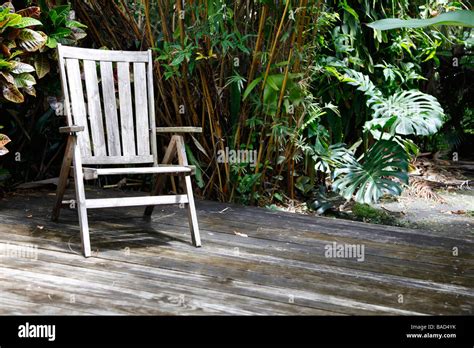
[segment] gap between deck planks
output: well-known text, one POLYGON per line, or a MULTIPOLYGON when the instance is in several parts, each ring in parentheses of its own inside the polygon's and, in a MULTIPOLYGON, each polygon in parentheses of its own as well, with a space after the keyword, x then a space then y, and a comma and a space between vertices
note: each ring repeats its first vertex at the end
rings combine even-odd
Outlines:
MULTIPOLYGON (((150 222, 141 221, 141 209, 102 210, 91 213, 92 244, 100 248, 99 256, 90 264, 69 250, 68 243, 78 252, 77 219, 74 212, 64 212, 60 223, 54 224, 47 221, 52 196, 40 197, 31 196, 27 201, 24 196, 0 202, 0 215, 3 219, 4 228, 0 228, 0 243, 35 243, 39 246, 41 259, 24 274, 20 272, 23 260, 5 265, 4 271, 24 281, 30 278, 37 284, 42 276, 55 277, 56 281, 49 285, 49 291, 61 291, 61 280, 67 289, 81 288, 70 283, 70 274, 75 274, 79 283, 83 277, 89 284, 83 290, 83 294, 91 293, 111 281, 110 271, 117 278, 130 278, 130 284, 110 292, 116 299, 117 313, 174 314, 437 314, 472 314, 473 299, 472 254, 472 243, 466 242, 462 250, 466 252, 459 258, 450 257, 448 248, 460 239, 431 236, 425 231, 418 236, 417 231, 374 226, 269 212, 261 209, 232 206, 231 210, 218 214, 228 205, 200 202, 199 209, 201 228, 208 242, 202 250, 195 250, 189 243, 184 210, 169 207, 156 212, 150 222), (366 262, 324 258, 324 245, 334 241, 341 243, 366 243, 366 262), (177 287, 193 301, 194 311, 171 307, 157 295, 152 305, 147 305, 132 293, 142 291, 173 296, 177 287), (404 304, 397 303, 397 294, 404 294, 406 300, 404 304), (123 295, 130 302, 128 307, 118 301, 123 295), (235 229, 249 235, 248 239, 234 234, 235 229), (240 254, 237 258, 232 252, 237 246, 240 254), (124 255, 124 248, 130 248, 131 255, 124 255), (35 229, 35 224, 43 225, 44 229, 35 229), (33 219, 24 219, 27 214, 33 214, 33 219), (293 304, 288 301, 290 296, 294 297, 293 304), (149 282, 152 290, 146 291, 149 282)), ((83 304, 86 313, 91 304, 106 303, 103 295, 89 296, 83 304)), ((74 307, 66 306, 57 310, 66 312, 74 307)), ((9 283, 2 280, 0 291, 9 283)), ((25 296, 25 304, 35 300, 25 296)))

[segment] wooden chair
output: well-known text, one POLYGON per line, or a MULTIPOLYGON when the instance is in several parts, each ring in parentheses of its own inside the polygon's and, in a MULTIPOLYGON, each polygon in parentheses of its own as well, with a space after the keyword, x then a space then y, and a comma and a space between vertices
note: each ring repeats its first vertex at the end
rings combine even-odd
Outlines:
POLYGON ((151 215, 154 205, 165 204, 187 204, 188 216, 193 244, 198 248, 201 244, 198 223, 194 202, 191 178, 194 169, 188 165, 182 133, 190 132, 201 132, 201 127, 156 127, 154 106, 153 65, 151 50, 144 52, 110 51, 69 47, 58 45, 60 72, 68 127, 61 127, 59 132, 69 134, 56 194, 56 200, 51 219, 57 222, 62 204, 67 203, 62 201, 73 162, 73 168, 76 196, 75 204, 78 212, 83 253, 87 257, 91 257, 91 250, 87 210, 98 208, 136 206, 146 206, 145 215, 151 215), (155 174, 157 177, 150 196, 118 198, 85 199, 84 180, 95 179, 102 175, 122 175, 124 174, 155 174), (185 194, 171 195, 158 195, 162 181, 158 174, 171 175, 180 175, 185 177, 185 194), (158 163, 156 133, 174 132, 161 164, 158 163), (178 165, 169 164, 177 154, 178 165))

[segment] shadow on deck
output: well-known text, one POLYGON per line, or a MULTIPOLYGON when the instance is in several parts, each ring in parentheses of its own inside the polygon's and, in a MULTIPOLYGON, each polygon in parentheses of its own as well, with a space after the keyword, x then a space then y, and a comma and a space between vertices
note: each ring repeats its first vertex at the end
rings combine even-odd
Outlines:
POLYGON ((178 207, 157 207, 150 221, 142 219, 143 207, 90 210, 91 240, 94 257, 85 260, 81 254, 76 211, 63 210, 58 224, 49 220, 55 193, 43 191, 34 193, 21 193, 0 201, 0 315, 14 314, 31 315, 67 314, 206 315, 218 314, 309 315, 350 315, 473 314, 474 294, 474 241, 465 235, 454 237, 447 230, 444 238, 429 232, 284 213, 255 208, 204 201, 197 202, 203 248, 195 248, 191 245, 185 210, 178 207), (326 258, 325 252, 334 242, 338 245, 358 245, 364 248, 364 260, 359 262, 356 258, 326 258), (453 248, 459 248, 458 256, 453 256, 453 248))

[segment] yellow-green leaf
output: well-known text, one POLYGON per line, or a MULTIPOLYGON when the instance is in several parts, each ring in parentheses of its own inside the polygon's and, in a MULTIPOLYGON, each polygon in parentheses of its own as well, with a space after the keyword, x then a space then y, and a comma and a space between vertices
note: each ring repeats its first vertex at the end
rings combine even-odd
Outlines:
POLYGON ((23 103, 24 101, 24 97, 23 95, 18 89, 15 85, 6 83, 7 84, 3 84, 2 89, 3 95, 5 99, 14 103, 23 103))
POLYGON ((23 74, 16 75, 15 78, 15 84, 17 88, 26 88, 34 86, 36 83, 34 76, 28 73, 21 73, 23 74))
POLYGON ((13 74, 17 74, 28 73, 32 72, 36 69, 34 67, 29 64, 28 64, 21 62, 17 62, 15 61, 11 63, 13 63, 13 67, 11 71, 13 74))
POLYGON ((33 52, 38 50, 44 46, 47 40, 47 35, 41 32, 28 29, 22 29, 18 37, 20 41, 19 45, 23 49, 29 52, 33 52))
POLYGON ((45 54, 42 54, 36 59, 34 64, 38 78, 41 79, 49 73, 51 68, 50 65, 48 58, 45 54))
POLYGON ((25 87, 24 89, 25 93, 27 93, 29 95, 36 97, 36 89, 32 86, 28 87, 25 87))
POLYGON ((2 71, 0 72, 0 76, 2 76, 6 81, 7 82, 12 84, 16 83, 15 82, 14 78, 10 73, 2 71))

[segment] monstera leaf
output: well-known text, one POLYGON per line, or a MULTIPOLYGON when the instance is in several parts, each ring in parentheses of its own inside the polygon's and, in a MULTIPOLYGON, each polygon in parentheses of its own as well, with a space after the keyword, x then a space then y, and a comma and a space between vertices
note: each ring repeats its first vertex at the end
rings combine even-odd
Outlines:
POLYGON ((354 86, 365 94, 368 99, 366 104, 373 112, 373 118, 364 124, 365 130, 371 131, 375 129, 388 131, 391 134, 409 135, 412 134, 422 136, 435 134, 439 130, 443 123, 445 114, 438 100, 433 96, 421 92, 417 90, 401 90, 387 97, 374 85, 366 75, 348 68, 346 74, 342 77, 342 81, 354 86))
POLYGON ((370 106, 375 103, 382 101, 384 97, 382 93, 374 84, 367 75, 364 75, 363 73, 350 69, 345 69, 345 75, 342 76, 341 80, 349 84, 349 85, 356 86, 358 90, 363 92, 368 98, 367 105, 370 106))
POLYGON ((368 24, 368 26, 376 30, 388 30, 402 28, 417 28, 435 25, 448 25, 453 26, 474 27, 474 11, 462 10, 458 11, 455 11, 443 13, 435 17, 427 19, 410 19, 406 20, 393 18, 382 19, 368 24))
POLYGON ((435 134, 440 128, 444 121, 444 113, 442 108, 437 99, 430 95, 421 92, 417 90, 411 90, 407 91, 400 91, 371 105, 373 112, 373 119, 367 122, 364 126, 366 130, 379 129, 386 129, 391 134, 408 135, 415 134, 413 135, 425 136, 435 134))
POLYGON ((354 196, 355 201, 362 203, 373 203, 378 201, 382 195, 386 194, 395 195, 400 195, 402 191, 401 183, 392 180, 389 178, 397 178, 402 182, 407 183, 408 179, 407 171, 408 169, 408 159, 405 150, 396 142, 389 140, 378 140, 364 156, 361 162, 355 160, 341 168, 336 169, 334 173, 335 179, 332 186, 333 190, 341 194, 345 199, 349 200, 354 196))
POLYGON ((334 169, 339 167, 349 162, 352 158, 352 154, 349 149, 347 149, 345 144, 341 143, 334 144, 327 146, 318 141, 313 148, 312 160, 313 159, 315 163, 315 169, 322 172, 327 173, 331 173, 334 169))

